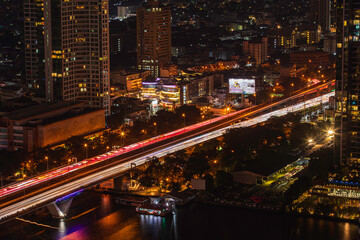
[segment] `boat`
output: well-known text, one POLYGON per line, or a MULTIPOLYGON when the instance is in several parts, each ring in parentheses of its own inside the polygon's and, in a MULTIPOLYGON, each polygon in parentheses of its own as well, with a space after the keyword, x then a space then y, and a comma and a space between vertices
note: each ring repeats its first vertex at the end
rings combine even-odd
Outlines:
POLYGON ((161 216, 163 217, 169 215, 173 213, 173 206, 170 204, 166 202, 165 202, 163 198, 149 198, 151 199, 147 200, 138 206, 136 208, 136 212, 140 213, 141 214, 146 214, 150 215, 161 216))
POLYGON ((116 196, 115 201, 117 204, 129 206, 139 206, 147 200, 147 198, 142 196, 135 196, 123 195, 125 196, 117 197, 116 196))

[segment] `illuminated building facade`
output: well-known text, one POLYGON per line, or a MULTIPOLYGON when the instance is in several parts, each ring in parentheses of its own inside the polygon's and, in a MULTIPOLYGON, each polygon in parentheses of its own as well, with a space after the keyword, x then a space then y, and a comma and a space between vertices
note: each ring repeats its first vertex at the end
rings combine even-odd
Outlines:
POLYGON ((167 109, 173 111, 176 107, 180 106, 180 90, 181 90, 180 86, 177 85, 179 84, 173 84, 167 83, 163 85, 162 84, 162 88, 160 92, 160 106, 165 109, 167 109))
POLYGON ((296 31, 293 29, 289 27, 284 28, 280 27, 280 28, 269 29, 267 33, 267 34, 269 41, 269 51, 272 52, 276 50, 283 49, 290 49, 296 46, 296 31))
POLYGON ((68 101, 85 101, 89 106, 94 107, 104 108, 107 115, 110 113, 109 80, 109 34, 108 11, 108 0, 24 0, 24 24, 25 52, 26 81, 28 89, 45 98, 47 103, 61 99, 68 101))
POLYGON ((212 96, 215 92, 214 88, 222 88, 224 81, 224 75, 219 73, 209 74, 198 73, 196 74, 183 74, 182 77, 170 79, 171 78, 159 78, 154 81, 142 82, 141 96, 143 100, 150 100, 155 101, 159 103, 159 107, 170 110, 174 110, 177 106, 188 104, 193 104, 195 99, 201 97, 212 96))
POLYGON ((335 158, 335 166, 350 164, 354 162, 360 162, 360 87, 360 79, 359 81, 360 71, 360 2, 356 1, 339 1, 337 5, 337 48, 336 91, 335 97, 336 101, 335 130, 335 147, 336 151, 335 158))
POLYGON ((310 45, 316 43, 320 42, 321 38, 322 28, 320 25, 316 24, 310 24, 308 25, 303 25, 299 26, 294 29, 296 33, 296 39, 306 39, 306 43, 310 45))
POLYGON ((171 15, 170 8, 159 6, 158 1, 149 1, 147 6, 137 9, 137 60, 138 68, 142 70, 150 70, 155 77, 158 77, 160 73, 160 66, 171 61, 171 15))
POLYGON ((147 82, 143 81, 142 84, 141 94, 141 98, 144 100, 146 99, 153 100, 157 100, 159 99, 158 95, 159 91, 159 86, 158 82, 147 82))

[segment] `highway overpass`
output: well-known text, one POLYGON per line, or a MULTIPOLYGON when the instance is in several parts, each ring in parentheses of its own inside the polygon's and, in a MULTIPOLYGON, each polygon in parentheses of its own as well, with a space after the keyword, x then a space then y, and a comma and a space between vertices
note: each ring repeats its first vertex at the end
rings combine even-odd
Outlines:
POLYGON ((60 197, 81 189, 94 185, 117 176, 127 171, 131 168, 131 164, 139 165, 143 164, 151 157, 161 157, 173 152, 180 150, 222 135, 231 127, 241 127, 250 126, 265 121, 272 116, 281 116, 290 112, 294 112, 328 102, 330 96, 335 96, 332 90, 333 80, 332 81, 295 92, 290 96, 281 98, 276 101, 232 113, 215 119, 209 120, 127 146, 68 166, 59 168, 19 182, 3 187, 0 191, 0 222, 5 221, 28 211, 45 205, 60 197), (245 117, 252 117, 250 120, 242 121, 245 117))

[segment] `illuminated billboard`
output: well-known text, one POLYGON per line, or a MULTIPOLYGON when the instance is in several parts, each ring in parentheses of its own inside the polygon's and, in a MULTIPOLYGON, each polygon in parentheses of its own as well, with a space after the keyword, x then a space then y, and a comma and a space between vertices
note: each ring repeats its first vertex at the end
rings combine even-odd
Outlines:
POLYGON ((236 79, 232 78, 230 79, 229 80, 229 93, 244 94, 254 94, 256 93, 255 88, 255 79, 236 79))

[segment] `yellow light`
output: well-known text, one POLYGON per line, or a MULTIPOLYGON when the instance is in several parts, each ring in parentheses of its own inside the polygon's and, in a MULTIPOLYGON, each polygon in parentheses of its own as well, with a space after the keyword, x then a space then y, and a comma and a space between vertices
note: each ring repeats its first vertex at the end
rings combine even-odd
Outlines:
POLYGON ((328 134, 331 135, 335 134, 334 133, 334 131, 332 130, 328 130, 328 134))

